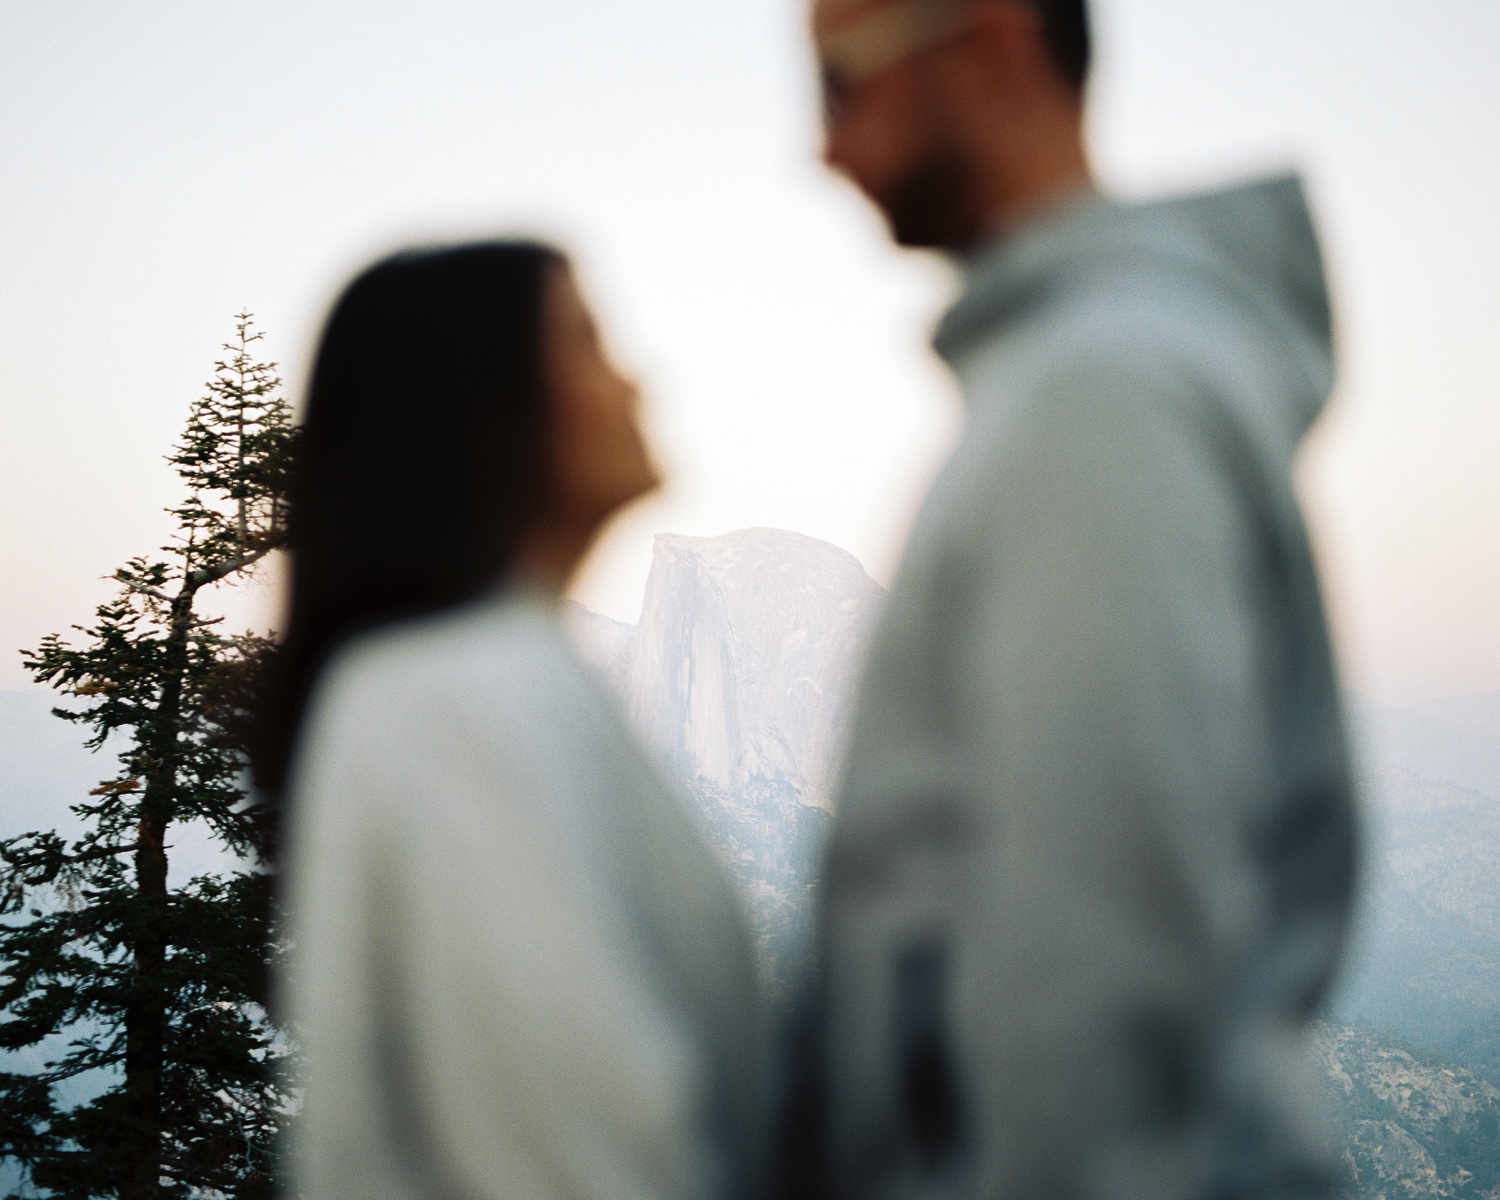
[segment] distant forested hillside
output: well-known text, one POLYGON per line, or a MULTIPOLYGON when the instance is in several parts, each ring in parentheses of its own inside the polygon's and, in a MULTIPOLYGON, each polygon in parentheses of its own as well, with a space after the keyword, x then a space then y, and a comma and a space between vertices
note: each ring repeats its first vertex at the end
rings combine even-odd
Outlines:
POLYGON ((1491 697, 1468 702, 1446 701, 1443 719, 1385 711, 1366 715, 1364 723, 1367 848, 1363 903, 1346 980, 1335 1006, 1345 1021, 1361 1018, 1377 1029, 1390 1028, 1500 1086, 1500 775, 1491 764, 1500 763, 1500 739, 1481 719, 1496 707, 1491 697))
MULTIPOLYGON (((1351 1200, 1500 1200, 1500 697, 1440 701, 1399 710, 1355 706, 1367 816, 1367 856, 1357 937, 1332 1010, 1316 1036, 1351 1200)), ((762 529, 721 539, 664 538, 640 626, 631 626, 576 609, 572 616, 584 655, 598 666, 684 793, 748 899, 773 994, 788 996, 805 976, 819 856, 832 816, 827 804, 859 651, 881 597, 878 588, 843 551, 800 535, 762 529)), ((69 824, 68 809, 108 772, 106 762, 81 750, 79 731, 49 716, 47 692, 0 693, 0 836, 50 821, 69 824)), ((173 861, 198 867, 190 837, 184 837, 173 861)))
POLYGON ((1322 1024, 1315 1041, 1327 1070, 1328 1098, 1335 1117, 1334 1137, 1341 1152, 1350 1200, 1496 1200, 1500 1195, 1500 1088, 1460 1066, 1389 1031, 1379 1034, 1365 1025, 1345 1027, 1322 1024))

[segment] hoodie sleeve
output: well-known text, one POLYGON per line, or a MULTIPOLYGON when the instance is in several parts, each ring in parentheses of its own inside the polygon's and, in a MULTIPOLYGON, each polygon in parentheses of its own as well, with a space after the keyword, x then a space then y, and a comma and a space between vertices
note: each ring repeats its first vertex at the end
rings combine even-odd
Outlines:
POLYGON ((961 960, 955 965, 953 1011, 980 1121, 1000 1132, 997 1154, 1018 1163, 1058 1153, 1042 1144, 1060 1130, 1150 1130, 1203 1121, 1209 1138, 1267 1139, 1245 1132, 1273 1117, 1284 1082, 1256 1078, 1295 1056, 1277 1054, 1327 987, 1351 902, 1353 829, 1323 618, 1285 464, 1258 453, 1234 420, 1234 398, 1223 382, 1160 351, 1106 347, 1052 368, 1010 430, 968 534, 985 547, 965 600, 953 609, 956 788, 970 799, 970 829, 948 878, 961 960), (1311 746, 1296 723, 1328 721, 1335 733, 1311 746))

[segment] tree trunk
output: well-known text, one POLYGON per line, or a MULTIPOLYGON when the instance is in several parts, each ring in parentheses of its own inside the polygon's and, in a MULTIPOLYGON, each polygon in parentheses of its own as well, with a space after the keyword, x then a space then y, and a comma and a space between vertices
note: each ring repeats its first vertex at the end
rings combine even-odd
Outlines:
POLYGON ((126 1145, 128 1169, 120 1194, 121 1200, 146 1200, 159 1195, 163 1127, 162 1083, 167 1011, 163 974, 166 960, 167 866, 165 843, 166 820, 144 817, 139 825, 135 860, 138 894, 146 921, 132 944, 132 978, 126 1013, 125 1092, 134 1134, 126 1145))
POLYGON ((169 628, 169 644, 164 683, 151 736, 152 768, 141 798, 135 855, 136 889, 142 920, 132 941, 132 977, 126 1009, 125 1094, 133 1135, 126 1144, 126 1169, 119 1200, 150 1200, 159 1196, 164 1134, 163 1073, 167 1027, 166 963, 168 914, 166 831, 172 816, 178 779, 183 698, 194 588, 173 598, 169 628))

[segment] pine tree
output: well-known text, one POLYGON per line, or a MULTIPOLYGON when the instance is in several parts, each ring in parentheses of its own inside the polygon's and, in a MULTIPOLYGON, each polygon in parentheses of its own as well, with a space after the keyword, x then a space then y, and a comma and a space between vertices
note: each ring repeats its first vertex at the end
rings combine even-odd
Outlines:
POLYGON ((273 650, 267 638, 226 634, 199 610, 207 588, 244 579, 285 540, 284 498, 295 433, 274 364, 254 360, 260 333, 245 312, 169 460, 186 486, 186 499, 171 512, 177 529, 159 558, 134 558, 114 574, 119 594, 97 609, 77 648, 53 634, 25 656, 27 669, 71 702, 54 714, 88 729, 87 746, 117 752, 118 772, 73 808, 86 831, 71 844, 54 832, 32 832, 0 845, 0 1051, 33 1048, 47 1060, 39 1074, 0 1073, 0 1153, 15 1161, 33 1188, 62 1199, 268 1195, 273 1191, 272 1144, 291 1104, 280 1070, 291 1052, 267 1014, 272 878, 257 866, 269 852, 272 830, 247 796, 247 748, 252 695, 273 650), (238 857, 231 868, 172 887, 167 871, 171 837, 189 822, 238 857), (70 1104, 67 1095, 92 1086, 93 1098, 70 1104))

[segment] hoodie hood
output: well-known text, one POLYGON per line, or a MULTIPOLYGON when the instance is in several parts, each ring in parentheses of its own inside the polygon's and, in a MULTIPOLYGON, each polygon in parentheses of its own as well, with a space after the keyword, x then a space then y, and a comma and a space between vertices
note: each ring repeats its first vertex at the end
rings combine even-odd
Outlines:
POLYGON ((1092 193, 1071 200, 1011 230, 970 259, 963 293, 936 330, 934 347, 955 366, 979 342, 989 340, 1045 302, 1082 290, 1099 293, 1128 279, 1129 296, 1140 296, 1154 278, 1167 282, 1187 278, 1213 296, 1213 310, 1227 303, 1258 324, 1281 352, 1299 365, 1302 385, 1289 395, 1283 417, 1292 443, 1300 439, 1326 403, 1333 381, 1333 326, 1322 257, 1302 185, 1297 177, 1286 175, 1212 193, 1141 205, 1116 204, 1092 193))

